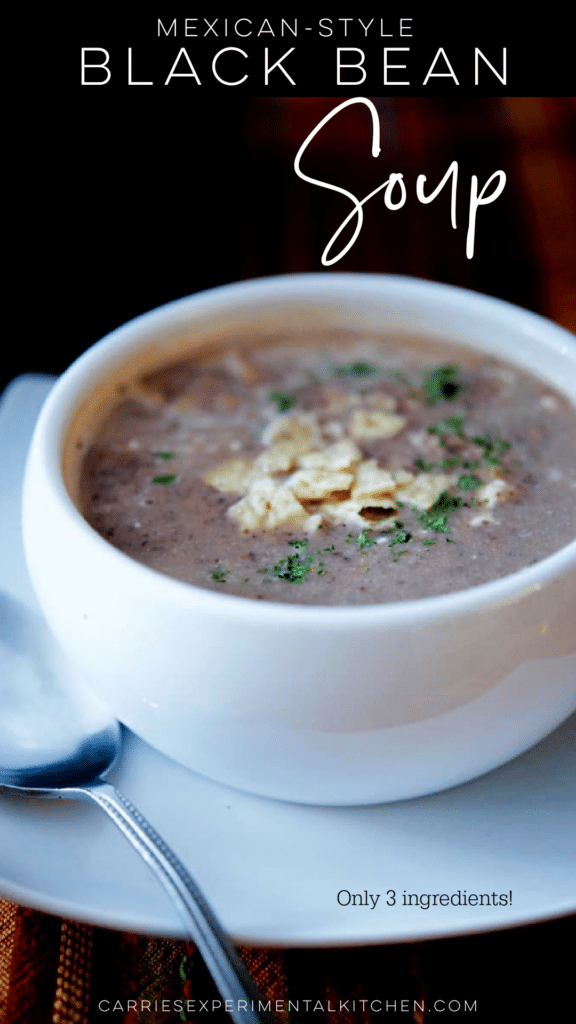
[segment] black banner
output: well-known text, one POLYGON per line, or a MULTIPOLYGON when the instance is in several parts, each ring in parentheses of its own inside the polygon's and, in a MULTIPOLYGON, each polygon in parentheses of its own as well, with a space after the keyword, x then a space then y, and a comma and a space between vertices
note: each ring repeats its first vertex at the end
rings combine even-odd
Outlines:
POLYGON ((294 7, 259 13, 249 8, 231 16, 227 5, 185 10, 183 5, 162 5, 155 10, 112 13, 101 7, 81 13, 73 32, 66 30, 61 76, 85 88, 98 87, 101 93, 116 93, 128 89, 160 89, 198 99, 208 93, 227 95, 341 96, 368 93, 393 96, 498 95, 570 95, 573 90, 573 61, 570 38, 559 15, 515 13, 485 5, 470 9, 460 4, 457 14, 451 6, 408 3, 341 5, 336 14, 331 6, 324 12, 316 6, 308 13, 293 14, 294 7))

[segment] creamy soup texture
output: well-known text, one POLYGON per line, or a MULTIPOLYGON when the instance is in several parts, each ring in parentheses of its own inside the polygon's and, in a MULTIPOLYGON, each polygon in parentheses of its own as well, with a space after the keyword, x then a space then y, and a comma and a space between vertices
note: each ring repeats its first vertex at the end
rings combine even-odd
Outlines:
POLYGON ((96 434, 83 464, 82 505, 88 522, 113 545, 146 566, 201 587, 259 600, 324 605, 374 604, 444 594, 499 578, 549 555, 576 537, 576 408, 549 385, 509 364, 467 349, 415 339, 337 333, 268 339, 253 345, 243 340, 165 367, 118 387, 116 403, 96 434))

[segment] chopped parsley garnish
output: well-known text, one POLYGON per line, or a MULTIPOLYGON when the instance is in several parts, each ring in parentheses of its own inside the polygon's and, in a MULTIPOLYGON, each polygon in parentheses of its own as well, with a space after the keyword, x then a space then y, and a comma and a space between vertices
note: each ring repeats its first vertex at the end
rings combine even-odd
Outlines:
POLYGON ((440 468, 445 472, 449 472, 456 468, 461 467, 467 469, 472 469, 477 468, 480 464, 479 459, 472 462, 462 460, 458 457, 447 457, 442 459, 437 462, 431 462, 419 457, 414 460, 415 467, 425 472, 430 471, 435 468, 440 468))
POLYGON ((356 544, 360 550, 373 546, 378 543, 370 537, 374 532, 372 528, 365 528, 361 530, 356 539, 356 544))
POLYGON ((434 546, 437 542, 431 539, 423 539, 421 542, 423 546, 427 547, 434 546))
POLYGON ((176 479, 176 474, 162 474, 154 477, 152 481, 155 484, 168 484, 173 483, 176 479))
POLYGON ((453 401, 462 390, 464 385, 458 379, 458 368, 454 366, 446 365, 431 368, 424 381, 424 390, 428 404, 433 405, 440 401, 453 401))
POLYGON ((289 545, 297 548, 304 547, 308 547, 308 541, 305 539, 294 539, 289 541, 289 545))
POLYGON ((301 559, 299 554, 294 554, 282 559, 272 567, 272 571, 278 578, 286 580, 293 583, 300 583, 304 581, 313 567, 313 557, 308 555, 305 559, 301 559))
POLYGON ((428 427, 428 433, 432 435, 436 435, 441 437, 450 434, 454 434, 463 439, 469 440, 463 430, 464 416, 460 415, 455 415, 428 427))
MULTIPOLYGON (((447 435, 454 434, 463 440, 482 448, 484 460, 490 465, 495 466, 500 465, 502 459, 508 452, 512 446, 510 442, 497 435, 492 436, 488 433, 483 435, 469 436, 464 430, 464 417, 460 415, 455 415, 428 427, 428 434, 439 436, 442 441, 447 435)), ((459 463, 465 468, 474 469, 479 465, 478 460, 459 463)), ((439 465, 448 468, 449 459, 444 459, 439 465)))
POLYGON ((268 396, 269 400, 276 403, 279 412, 286 412, 294 405, 297 400, 296 396, 290 393, 276 390, 270 392, 268 396))
POLYGON ((330 553, 335 551, 335 547, 333 544, 323 549, 322 548, 323 552, 330 552, 330 553))
POLYGON ((362 361, 355 361, 345 365, 340 365, 334 366, 333 371, 336 376, 350 376, 362 378, 372 376, 380 370, 376 365, 362 361))
POLYGON ((397 562, 402 555, 405 555, 409 553, 407 549, 402 549, 395 552, 395 555, 393 559, 394 562, 397 562))
POLYGON ((487 434, 474 437, 470 439, 477 445, 483 449, 485 459, 488 464, 493 465, 500 465, 502 457, 507 454, 511 447, 511 443, 497 435, 493 436, 487 434))
POLYGON ((436 502, 419 516, 419 520, 426 528, 435 532, 447 533, 449 529, 448 524, 449 514, 459 508, 465 506, 466 503, 459 497, 455 497, 451 495, 447 491, 443 491, 440 495, 436 502))
POLYGON ((391 536, 389 543, 389 547, 392 548, 400 544, 404 544, 408 542, 412 539, 412 534, 404 529, 404 523, 397 521, 395 523, 395 529, 391 536))
POLYGON ((226 577, 228 576, 229 570, 219 568, 215 568, 211 573, 211 578, 215 581, 219 583, 226 583, 227 581, 226 577))
POLYGON ((169 460, 174 458, 174 453, 170 451, 158 451, 153 453, 154 457, 158 458, 165 461, 169 460))
POLYGON ((464 474, 459 477, 458 482, 458 487, 462 490, 474 490, 482 485, 482 481, 474 474, 464 474))
POLYGON ((415 467, 425 472, 427 472, 436 467, 436 463, 428 461, 421 457, 419 457, 414 460, 415 467))

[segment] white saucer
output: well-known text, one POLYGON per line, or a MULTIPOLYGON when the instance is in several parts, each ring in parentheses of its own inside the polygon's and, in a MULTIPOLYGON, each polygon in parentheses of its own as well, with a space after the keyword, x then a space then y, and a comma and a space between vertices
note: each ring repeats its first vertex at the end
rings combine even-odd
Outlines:
MULTIPOLYGON (((549 737, 516 760, 478 780, 434 796, 388 805, 363 808, 320 808, 279 803, 243 794, 209 781, 177 765, 131 735, 112 781, 125 791, 173 847, 198 880, 233 938, 246 944, 289 946, 341 945, 414 940, 500 928, 567 914, 576 910, 576 719, 575 715, 549 737), (512 889, 512 905, 438 905, 404 905, 403 894, 480 894, 508 896, 512 889), (342 906, 337 902, 357 893, 369 904, 342 906), (368 894, 380 894, 374 910, 368 894)), ((2 796, 0 800, 0 893, 8 898, 49 912, 115 928, 176 936, 183 934, 174 910, 155 880, 108 820, 89 805, 2 796)), ((33 423, 52 378, 26 375, 11 384, 0 405, 0 587, 31 604, 35 603, 25 569, 20 534, 20 487, 25 452, 33 423)))

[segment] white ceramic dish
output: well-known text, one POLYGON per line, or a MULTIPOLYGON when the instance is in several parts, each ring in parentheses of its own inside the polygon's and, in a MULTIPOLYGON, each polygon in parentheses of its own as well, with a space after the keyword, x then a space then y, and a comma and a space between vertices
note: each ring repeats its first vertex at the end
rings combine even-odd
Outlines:
MULTIPOLYGON (((401 941, 482 931, 563 915, 576 910, 576 720, 576 716, 523 756, 478 780, 434 796, 383 806, 356 808, 319 808, 276 802, 240 793, 193 774, 131 735, 114 779, 160 830, 201 883, 229 931, 241 942, 286 946, 339 945, 401 941), (512 907, 405 907, 400 900, 404 888, 410 893, 513 892, 512 907), (382 893, 375 909, 337 905, 338 891, 382 893), (385 892, 393 887, 401 896, 395 908, 384 905, 385 892)), ((107 926, 163 935, 181 935, 179 922, 159 886, 109 822, 87 805, 3 796, 0 800, 0 894, 49 912, 107 926)), ((25 454, 34 420, 51 383, 47 378, 19 378, 0 403, 0 586, 31 605, 35 600, 25 569, 20 530, 20 489, 25 454)))
POLYGON ((31 576, 43 611, 66 653, 122 721, 161 751, 213 779, 265 796, 317 804, 357 804, 417 796, 450 787, 488 771, 528 748, 562 721, 576 706, 576 541, 541 562, 492 583, 439 597, 379 606, 325 608, 248 600, 184 584, 142 566, 110 546, 86 524, 70 496, 76 490, 81 454, 115 385, 129 374, 156 366, 199 345, 234 337, 235 333, 327 327, 401 331, 454 340, 519 363, 576 397, 576 346, 571 335, 550 322, 502 302, 459 289, 408 278, 367 275, 318 274, 272 278, 215 289, 166 306, 129 323, 89 350, 58 382, 40 416, 28 462, 24 500, 24 538, 31 576))

